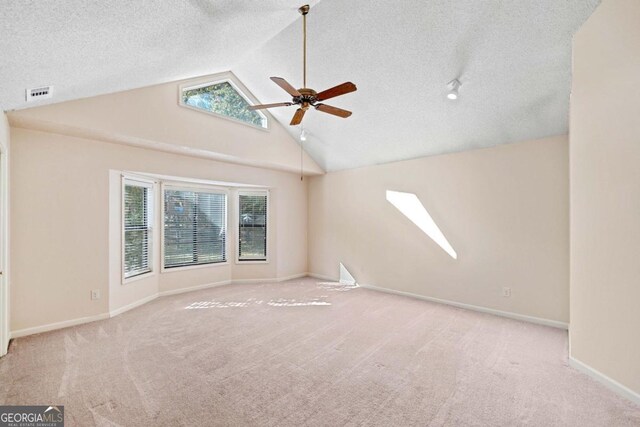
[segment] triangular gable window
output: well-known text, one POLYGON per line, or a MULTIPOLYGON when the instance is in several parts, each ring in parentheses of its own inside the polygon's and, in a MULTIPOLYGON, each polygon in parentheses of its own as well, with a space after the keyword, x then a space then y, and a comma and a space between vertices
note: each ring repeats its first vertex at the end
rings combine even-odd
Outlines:
POLYGON ((180 89, 180 101, 181 105, 228 118, 261 128, 266 129, 268 128, 267 118, 265 114, 259 111, 251 111, 247 107, 253 103, 247 95, 241 91, 235 83, 229 79, 225 79, 191 86, 182 86, 180 89))

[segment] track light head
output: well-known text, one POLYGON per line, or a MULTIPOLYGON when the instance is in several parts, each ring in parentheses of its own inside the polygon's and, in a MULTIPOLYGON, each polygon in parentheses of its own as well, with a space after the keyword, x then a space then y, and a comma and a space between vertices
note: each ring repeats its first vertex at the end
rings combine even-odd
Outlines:
POLYGON ((460 81, 458 79, 454 79, 447 84, 449 91, 447 95, 447 98, 451 100, 457 100, 459 97, 459 89, 461 85, 460 81))

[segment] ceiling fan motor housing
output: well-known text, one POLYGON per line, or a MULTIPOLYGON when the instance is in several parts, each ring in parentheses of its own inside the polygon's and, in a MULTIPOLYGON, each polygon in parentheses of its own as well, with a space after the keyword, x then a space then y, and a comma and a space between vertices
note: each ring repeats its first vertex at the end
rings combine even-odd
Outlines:
POLYGON ((293 97, 293 104, 300 104, 304 110, 308 110, 309 106, 315 104, 317 101, 317 92, 312 89, 306 88, 302 88, 297 91, 302 95, 300 96, 293 97))

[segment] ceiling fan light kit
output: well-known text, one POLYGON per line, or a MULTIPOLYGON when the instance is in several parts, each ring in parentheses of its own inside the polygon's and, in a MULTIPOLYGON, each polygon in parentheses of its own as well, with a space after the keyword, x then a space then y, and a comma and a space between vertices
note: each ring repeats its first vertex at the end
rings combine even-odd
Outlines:
POLYGON ((321 112, 344 118, 351 116, 352 112, 322 103, 322 101, 353 92, 357 90, 356 85, 350 82, 346 82, 318 93, 313 89, 307 87, 306 80, 306 17, 310 9, 309 5, 305 5, 297 9, 303 18, 303 88, 296 89, 283 78, 279 77, 271 77, 271 80, 288 93, 292 98, 291 102, 255 105, 248 108, 252 110, 280 107, 285 107, 297 105, 298 107, 290 123, 293 126, 301 123, 307 110, 312 107, 321 112))

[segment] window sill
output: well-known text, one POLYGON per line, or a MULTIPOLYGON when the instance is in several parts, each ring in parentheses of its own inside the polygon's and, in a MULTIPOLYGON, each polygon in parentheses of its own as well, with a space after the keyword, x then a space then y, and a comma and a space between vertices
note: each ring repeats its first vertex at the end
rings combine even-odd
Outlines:
POLYGON ((182 267, 163 268, 161 272, 163 273, 170 273, 174 272, 190 270, 206 268, 211 268, 224 266, 228 266, 230 263, 227 261, 223 262, 193 265, 181 266, 182 267))
POLYGON ((146 273, 145 273, 134 276, 127 278, 123 278, 121 284, 122 285, 126 285, 130 283, 145 279, 152 277, 156 275, 156 271, 151 271, 146 273))
POLYGON ((240 260, 236 260, 235 263, 236 265, 255 264, 269 264, 269 261, 267 260, 245 260, 247 261, 240 260))

